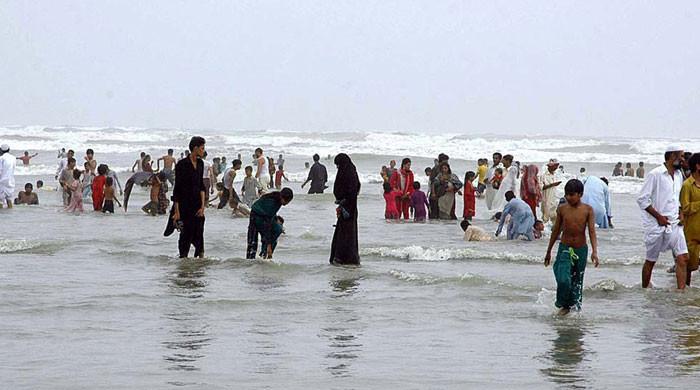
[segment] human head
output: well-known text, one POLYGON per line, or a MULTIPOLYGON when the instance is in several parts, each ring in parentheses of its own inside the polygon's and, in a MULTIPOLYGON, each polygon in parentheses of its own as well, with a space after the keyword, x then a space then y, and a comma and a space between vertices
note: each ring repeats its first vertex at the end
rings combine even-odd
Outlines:
POLYGON ((140 158, 143 159, 146 155, 146 153, 142 151, 140 154, 140 158))
POLYGON ((693 173, 700 173, 700 153, 695 153, 691 155, 691 156, 688 160, 688 167, 692 174, 693 173))
POLYGON ((584 185, 580 180, 576 179, 570 179, 566 184, 564 189, 565 191, 565 198, 569 205, 574 206, 579 203, 584 191, 584 185))
POLYGON ((29 152, 28 151, 24 151, 24 155, 27 156, 29 155, 29 152))
POLYGON ((263 155, 263 149, 261 148, 256 148, 254 153, 255 157, 259 157, 263 155))
POLYGON ((498 152, 496 152, 492 154, 493 164, 494 166, 499 165, 502 159, 502 154, 498 152))
POLYGON ((559 161, 555 158, 551 158, 548 163, 547 166, 549 172, 552 173, 556 171, 557 168, 558 170, 559 165, 559 161))
POLYGON ((72 149, 68 150, 68 151, 66 155, 68 157, 72 157, 70 158, 74 157, 74 153, 75 154, 73 150, 72 149))
POLYGON ((72 157, 68 157, 67 160, 67 167, 71 169, 75 168, 76 160, 72 157))
POLYGON ((279 156, 279 159, 283 159, 283 154, 279 154, 278 158, 279 156))
POLYGON ((170 156, 172 156, 174 152, 175 151, 171 148, 167 150, 167 154, 170 156))
POLYGON ((238 159, 234 159, 232 162, 232 166, 234 170, 237 170, 241 168, 242 162, 242 161, 238 159))
POLYGON ((681 161, 681 165, 682 169, 686 170, 690 170, 688 162, 691 156, 692 156, 692 152, 686 152, 688 151, 684 152, 681 161))
POLYGON ((313 157, 312 156, 314 162, 318 162, 320 160, 320 156, 318 154, 314 154, 313 157))
POLYGON ((585 167, 581 167, 580 169, 580 173, 584 173, 586 172, 586 168, 585 167))
POLYGON ((443 163, 440 163, 440 173, 443 174, 451 174, 451 169, 449 163, 445 162, 441 162, 443 163))
POLYGON ((438 156, 438 163, 440 163, 445 162, 449 160, 449 156, 443 153, 440 153, 438 156))
POLYGON ((244 169, 246 176, 251 176, 253 171, 253 170, 252 166, 246 166, 244 169))
POLYGON ((385 182, 384 181, 383 186, 384 193, 390 193, 391 191, 391 187, 389 183, 385 182))
POLYGON ((683 151, 681 147, 673 145, 669 145, 666 150, 664 157, 665 162, 667 166, 671 166, 675 169, 680 169, 682 166, 683 155, 683 151))
POLYGON ((622 167, 622 162, 617 162, 616 165, 616 167, 622 167))
POLYGON ((38 180, 36 184, 37 189, 38 189, 42 188, 44 183, 43 182, 42 180, 38 180))
POLYGON ((86 155, 91 158, 92 157, 94 156, 94 152, 93 149, 87 149, 86 151, 86 155))
POLYGON ((460 225, 463 231, 466 231, 469 226, 470 226, 470 222, 467 220, 465 219, 461 221, 460 225))
POLYGON ((343 153, 340 153, 334 157, 334 164, 339 168, 337 169, 342 169, 347 168, 353 166, 352 160, 351 159, 347 154, 343 153))
POLYGON ((426 167, 424 171, 426 175, 426 176, 430 176, 432 173, 432 168, 430 167, 426 167))
POLYGON ((25 191, 25 193, 29 194, 31 193, 33 189, 33 185, 30 183, 26 183, 24 187, 25 191))
POLYGON ((537 231, 542 232, 544 229, 544 225, 543 221, 539 220, 537 220, 534 225, 534 229, 537 231))
POLYGON ((223 156, 221 158, 221 162, 224 163, 225 163, 227 159, 225 158, 227 157, 223 156))
POLYGON ((223 191, 224 188, 223 183, 224 182, 217 182, 215 186, 218 191, 223 191))
POLYGON ((631 168, 631 163, 627 162, 629 163, 626 163, 626 168, 631 168))
POLYGON ((107 165, 104 164, 100 164, 97 168, 98 174, 101 175, 106 175, 108 171, 108 169, 107 165))
POLYGON ((203 157, 205 152, 205 146, 206 142, 204 138, 199 136, 193 136, 189 143, 189 149, 190 153, 197 157, 203 157))
POLYGON ((5 144, 1 144, 3 145, 0 145, 0 155, 4 154, 5 153, 9 153, 10 149, 9 145, 5 144))
POLYGON ((107 187, 108 185, 108 187, 113 185, 113 178, 111 177, 107 177, 105 183, 107 187))
POLYGON ((293 197, 293 192, 290 188, 286 187, 280 191, 280 196, 282 205, 286 205, 290 203, 292 201, 293 197))
POLYGON ((515 198, 515 195, 513 191, 507 191, 505 194, 505 198, 508 202, 515 198))
POLYGON ((390 163, 390 168, 394 169, 396 165, 396 161, 395 160, 391 160, 390 163))
POLYGON ((466 172, 465 177, 466 181, 470 182, 474 180, 476 175, 475 176, 475 172, 471 171, 467 171, 469 172, 466 172))
POLYGON ((639 161, 641 162, 639 162, 639 167, 643 167, 644 166, 644 162, 639 161))
POLYGON ((413 184, 414 191, 415 190, 419 190, 421 187, 420 183, 418 181, 414 181, 413 184))
POLYGON ((81 171, 77 169, 74 169, 73 172, 73 177, 75 180, 79 180, 81 175, 81 171))
POLYGON ((401 167, 402 169, 406 170, 410 170, 411 165, 411 161, 410 158, 405 158, 402 160, 401 167))
POLYGON ((511 165, 513 161, 513 156, 509 154, 503 156, 502 160, 503 164, 506 168, 509 168, 511 165))
POLYGON ((494 172, 497 174, 502 175, 503 173, 503 169, 499 167, 500 168, 496 168, 494 172))

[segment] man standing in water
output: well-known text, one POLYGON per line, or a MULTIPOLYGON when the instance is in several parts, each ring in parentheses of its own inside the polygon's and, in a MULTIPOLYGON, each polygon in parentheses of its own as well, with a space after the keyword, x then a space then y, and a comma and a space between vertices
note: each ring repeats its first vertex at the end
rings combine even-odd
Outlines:
POLYGON ((326 167, 319 162, 320 158, 319 154, 314 154, 313 159, 314 163, 311 167, 306 181, 302 184, 301 189, 310 181, 311 185, 309 189, 308 194, 323 194, 326 187, 327 177, 327 172, 326 167))
POLYGON ((493 204, 493 200, 498 190, 491 185, 491 181, 495 174, 495 170, 500 167, 501 168, 503 167, 501 163, 502 155, 499 151, 492 154, 493 164, 488 170, 486 176, 486 182, 485 197, 487 209, 491 209, 493 204))
POLYGON ((14 173, 16 165, 16 157, 10 153, 10 147, 4 143, 0 148, 0 208, 2 208, 5 203, 8 208, 12 208, 12 198, 14 194, 15 184, 15 180, 14 173))
POLYGON ((542 199, 541 208, 543 216, 542 219, 544 223, 556 221, 557 213, 557 208, 560 202, 560 199, 557 195, 557 188, 561 183, 561 181, 558 170, 559 164, 558 160, 553 158, 549 160, 546 171, 541 175, 540 182, 542 186, 542 199))
POLYGON ((203 236, 205 219, 204 210, 206 205, 205 198, 205 189, 203 180, 204 172, 204 165, 201 159, 205 152, 205 139, 196 135, 191 140, 189 144, 190 155, 176 164, 175 169, 177 179, 173 191, 172 199, 174 203, 172 219, 175 226, 179 226, 180 232, 178 245, 180 258, 188 257, 190 246, 194 244, 195 250, 194 257, 204 257, 204 240, 203 236))
POLYGON ((58 180, 60 175, 67 166, 68 164, 68 160, 72 158, 74 158, 74 151, 70 149, 67 153, 65 158, 59 160, 57 170, 55 175, 55 179, 58 180))
POLYGON ((683 178, 680 169, 683 152, 680 147, 669 146, 664 154, 665 163, 649 172, 638 197, 637 202, 642 212, 642 222, 645 232, 644 239, 646 247, 646 259, 642 271, 642 288, 649 287, 653 268, 661 252, 671 250, 676 259, 675 271, 676 275, 677 288, 681 290, 685 288, 687 277, 688 250, 683 230, 679 224, 680 194, 683 183, 683 178))
POLYGON ((680 201, 682 210, 684 227, 684 233, 689 251, 688 267, 686 283, 689 287, 691 279, 691 272, 697 270, 700 262, 700 153, 694 153, 688 160, 688 164, 691 171, 691 175, 684 183, 681 190, 680 201))
POLYGON ((173 149, 168 149, 167 154, 157 159, 157 170, 160 170, 160 162, 162 159, 164 167, 162 171, 172 186, 174 183, 173 168, 177 162, 173 156, 173 152, 174 153, 173 149))
POLYGON ((38 155, 38 153, 32 154, 34 155, 29 155, 29 153, 28 151, 24 151, 24 155, 20 157, 17 157, 17 159, 22 161, 24 166, 29 166, 30 164, 30 160, 38 155))
POLYGON ((255 174, 255 178, 259 183, 262 188, 262 192, 264 193, 268 191, 270 187, 270 177, 267 158, 265 157, 261 148, 257 148, 255 151, 255 162, 257 166, 257 170, 255 174))

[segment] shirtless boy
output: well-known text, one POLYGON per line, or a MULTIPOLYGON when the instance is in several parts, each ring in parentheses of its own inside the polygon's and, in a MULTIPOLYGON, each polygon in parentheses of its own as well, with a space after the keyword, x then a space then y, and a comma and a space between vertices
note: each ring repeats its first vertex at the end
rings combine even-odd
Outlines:
POLYGON ((559 207, 544 261, 545 267, 549 265, 551 260, 551 251, 558 236, 562 232, 561 239, 553 269, 557 285, 557 290, 555 306, 560 308, 559 315, 567 315, 572 308, 579 310, 582 302, 583 280, 588 252, 585 231, 588 227, 592 249, 591 259, 596 268, 599 264, 597 249, 597 240, 595 230, 595 217, 593 209, 580 201, 583 194, 583 183, 575 178, 567 182, 565 186, 565 195, 566 203, 559 207))
POLYGON ((21 160, 24 166, 29 166, 30 160, 38 155, 38 153, 32 154, 34 155, 29 155, 29 151, 25 151, 23 156, 17 157, 18 160, 21 160))
POLYGON ((174 185, 174 173, 173 168, 176 163, 176 159, 173 156, 173 149, 168 149, 167 154, 157 159, 157 170, 160 170, 160 162, 162 159, 164 167, 162 171, 166 176, 171 185, 174 185))
POLYGON ((114 181, 112 177, 107 177, 104 189, 104 203, 102 209, 103 214, 108 212, 114 214, 114 202, 116 201, 120 208, 122 207, 121 203, 116 197, 114 187, 114 181))

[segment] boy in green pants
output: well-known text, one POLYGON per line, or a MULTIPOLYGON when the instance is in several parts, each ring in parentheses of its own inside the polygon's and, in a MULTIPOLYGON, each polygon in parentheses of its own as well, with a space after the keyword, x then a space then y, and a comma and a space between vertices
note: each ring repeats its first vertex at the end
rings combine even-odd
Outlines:
POLYGON ((592 249, 591 259, 596 268, 599 264, 597 252, 597 240, 595 230, 595 217, 593 209, 580 201, 583 194, 584 187, 582 182, 576 179, 572 179, 565 184, 565 195, 566 203, 558 207, 556 220, 551 235, 544 262, 545 267, 549 265, 551 260, 551 251, 561 232, 561 239, 553 269, 557 285, 557 292, 555 306, 560 309, 558 314, 565 315, 573 308, 580 310, 582 300, 583 280, 588 252, 585 231, 588 227, 592 249))

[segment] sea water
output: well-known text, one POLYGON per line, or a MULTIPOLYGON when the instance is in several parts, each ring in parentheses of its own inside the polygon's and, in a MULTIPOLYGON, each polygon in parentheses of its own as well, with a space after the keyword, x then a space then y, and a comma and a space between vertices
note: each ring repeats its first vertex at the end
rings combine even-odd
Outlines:
MULTIPOLYGON (((556 287, 551 268, 542 266, 548 238, 538 241, 464 242, 456 221, 386 223, 378 169, 390 160, 411 156, 416 177, 425 184, 422 171, 440 151, 450 155, 453 169, 459 176, 476 168, 474 159, 490 156, 494 150, 512 154, 522 163, 542 163, 557 157, 571 174, 586 166, 589 174, 609 175, 615 162, 645 162, 648 170, 659 164, 666 140, 532 137, 366 133, 316 133, 34 126, 0 128, 0 142, 10 144, 13 154, 40 152, 29 168, 17 167, 17 188, 39 179, 55 187, 56 149, 74 149, 79 162, 89 146, 98 161, 116 169, 123 184, 141 150, 158 159, 171 146, 179 156, 193 134, 205 135, 210 156, 226 156, 229 163, 241 152, 244 165, 251 165, 253 148, 262 147, 269 157, 283 153, 295 200, 280 211, 287 227, 272 261, 245 260, 246 219, 231 217, 229 210, 206 210, 205 259, 177 259, 177 236, 163 237, 166 217, 150 217, 138 210, 148 199, 147 189, 135 188, 128 213, 70 215, 63 212, 58 192, 39 191, 41 205, 0 210, 0 377, 6 389, 313 388, 690 388, 700 381, 700 290, 692 287, 684 293, 674 292, 675 278, 664 270, 672 261, 670 253, 662 256, 653 276, 654 289, 641 290, 640 277, 644 254, 639 210, 634 199, 643 181, 633 178, 611 178, 614 230, 598 230, 600 267, 586 266, 583 311, 562 318, 555 315, 554 302, 556 287), (347 151, 356 163, 363 185, 359 203, 360 268, 350 269, 327 265, 335 214, 332 194, 308 195, 299 187, 307 175, 303 165, 319 152, 332 180, 336 170, 326 156, 347 151)), ((474 223, 491 232, 497 228, 479 199, 474 223)), ((679 141, 690 150, 700 150, 700 140, 679 141)))

